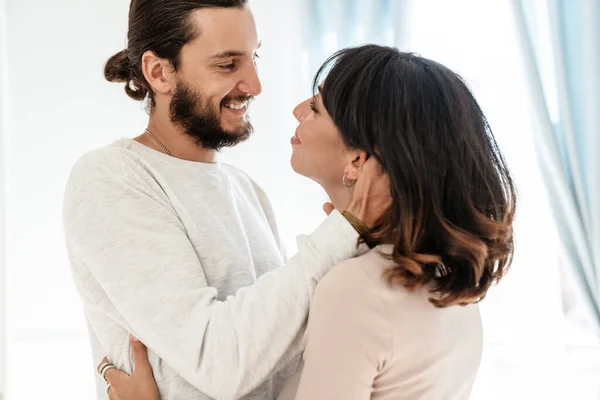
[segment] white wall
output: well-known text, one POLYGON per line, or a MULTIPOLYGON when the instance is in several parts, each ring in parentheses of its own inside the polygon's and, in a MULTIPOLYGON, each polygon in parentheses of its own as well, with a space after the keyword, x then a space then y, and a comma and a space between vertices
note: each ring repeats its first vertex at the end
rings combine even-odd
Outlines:
POLYGON ((8 80, 6 42, 6 5, 5 0, 0 0, 0 400, 3 398, 4 388, 4 369, 5 347, 4 322, 5 314, 4 310, 5 302, 5 280, 4 278, 6 265, 5 248, 5 178, 6 174, 5 163, 5 152, 4 139, 8 129, 7 96, 7 88, 8 80))
POLYGON ((28 399, 48 397, 66 390, 65 398, 92 399, 92 362, 85 336, 85 325, 78 298, 70 277, 61 230, 61 209, 62 193, 71 165, 81 153, 132 131, 144 121, 144 115, 134 103, 127 102, 120 89, 102 83, 102 63, 105 57, 123 48, 128 3, 121 1, 85 2, 74 0, 47 1, 39 0, 24 1, 8 0, 8 62, 10 77, 11 128, 6 141, 8 162, 7 201, 7 282, 7 366, 6 392, 9 399, 28 399), (71 383, 61 382, 54 368, 72 371, 71 383), (48 370, 50 364, 57 366, 48 370))

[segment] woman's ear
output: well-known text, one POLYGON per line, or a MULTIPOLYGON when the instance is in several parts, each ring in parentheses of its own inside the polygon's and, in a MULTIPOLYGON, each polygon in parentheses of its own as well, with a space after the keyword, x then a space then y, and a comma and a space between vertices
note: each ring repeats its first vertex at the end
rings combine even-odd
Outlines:
POLYGON ((354 181, 357 180, 368 157, 368 153, 363 150, 352 150, 347 153, 347 163, 344 170, 345 175, 346 179, 354 181))

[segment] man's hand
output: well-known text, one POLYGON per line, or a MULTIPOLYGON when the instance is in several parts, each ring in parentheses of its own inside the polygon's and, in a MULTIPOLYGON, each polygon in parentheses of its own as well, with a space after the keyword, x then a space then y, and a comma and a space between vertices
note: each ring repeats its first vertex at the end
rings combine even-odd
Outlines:
MULTIPOLYGON (((132 336, 130 336, 130 346, 133 356, 135 364, 135 369, 133 374, 129 375, 123 371, 116 369, 112 369, 107 372, 105 376, 109 386, 108 392, 109 400, 159 400, 159 395, 158 388, 154 379, 152 369, 147 356, 147 349, 144 344, 132 336)), ((101 362, 109 362, 106 358, 101 362)))
POLYGON ((333 204, 331 202, 327 202, 323 204, 323 209, 326 214, 329 215, 333 212, 334 208, 333 204))
POLYGON ((390 206, 392 202, 389 179, 388 175, 383 171, 382 167, 373 155, 364 164, 361 173, 356 181, 352 197, 349 205, 346 210, 358 218, 369 227, 373 227, 377 221, 390 206))

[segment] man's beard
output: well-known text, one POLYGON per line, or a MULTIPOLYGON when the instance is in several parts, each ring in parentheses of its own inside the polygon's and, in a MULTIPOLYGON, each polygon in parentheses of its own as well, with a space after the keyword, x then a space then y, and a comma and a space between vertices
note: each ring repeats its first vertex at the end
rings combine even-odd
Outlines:
MULTIPOLYGON (((231 147, 248 139, 253 131, 253 126, 248 121, 242 126, 233 131, 227 131, 222 128, 220 122, 220 109, 216 111, 212 109, 208 100, 204 98, 187 85, 180 81, 177 86, 176 92, 173 97, 170 104, 170 115, 171 121, 180 126, 186 134, 194 138, 196 144, 206 149, 214 150, 218 151, 224 147, 231 147)), ((220 108, 222 109, 228 102, 237 100, 241 102, 250 100, 250 96, 228 96, 221 101, 220 108)))

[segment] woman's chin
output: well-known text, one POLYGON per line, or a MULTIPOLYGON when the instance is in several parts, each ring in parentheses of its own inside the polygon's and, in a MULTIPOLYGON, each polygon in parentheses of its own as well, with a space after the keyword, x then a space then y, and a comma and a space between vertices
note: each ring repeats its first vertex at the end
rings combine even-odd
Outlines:
POLYGON ((291 167, 297 174, 305 176, 301 171, 302 171, 299 164, 300 164, 296 158, 296 154, 294 153, 293 152, 290 159, 290 163, 291 167))
POLYGON ((314 173, 314 168, 308 168, 312 165, 307 165, 301 161, 305 161, 298 155, 293 153, 291 157, 290 162, 291 167, 295 173, 302 176, 312 180, 318 183, 322 186, 322 179, 317 178, 314 173))

